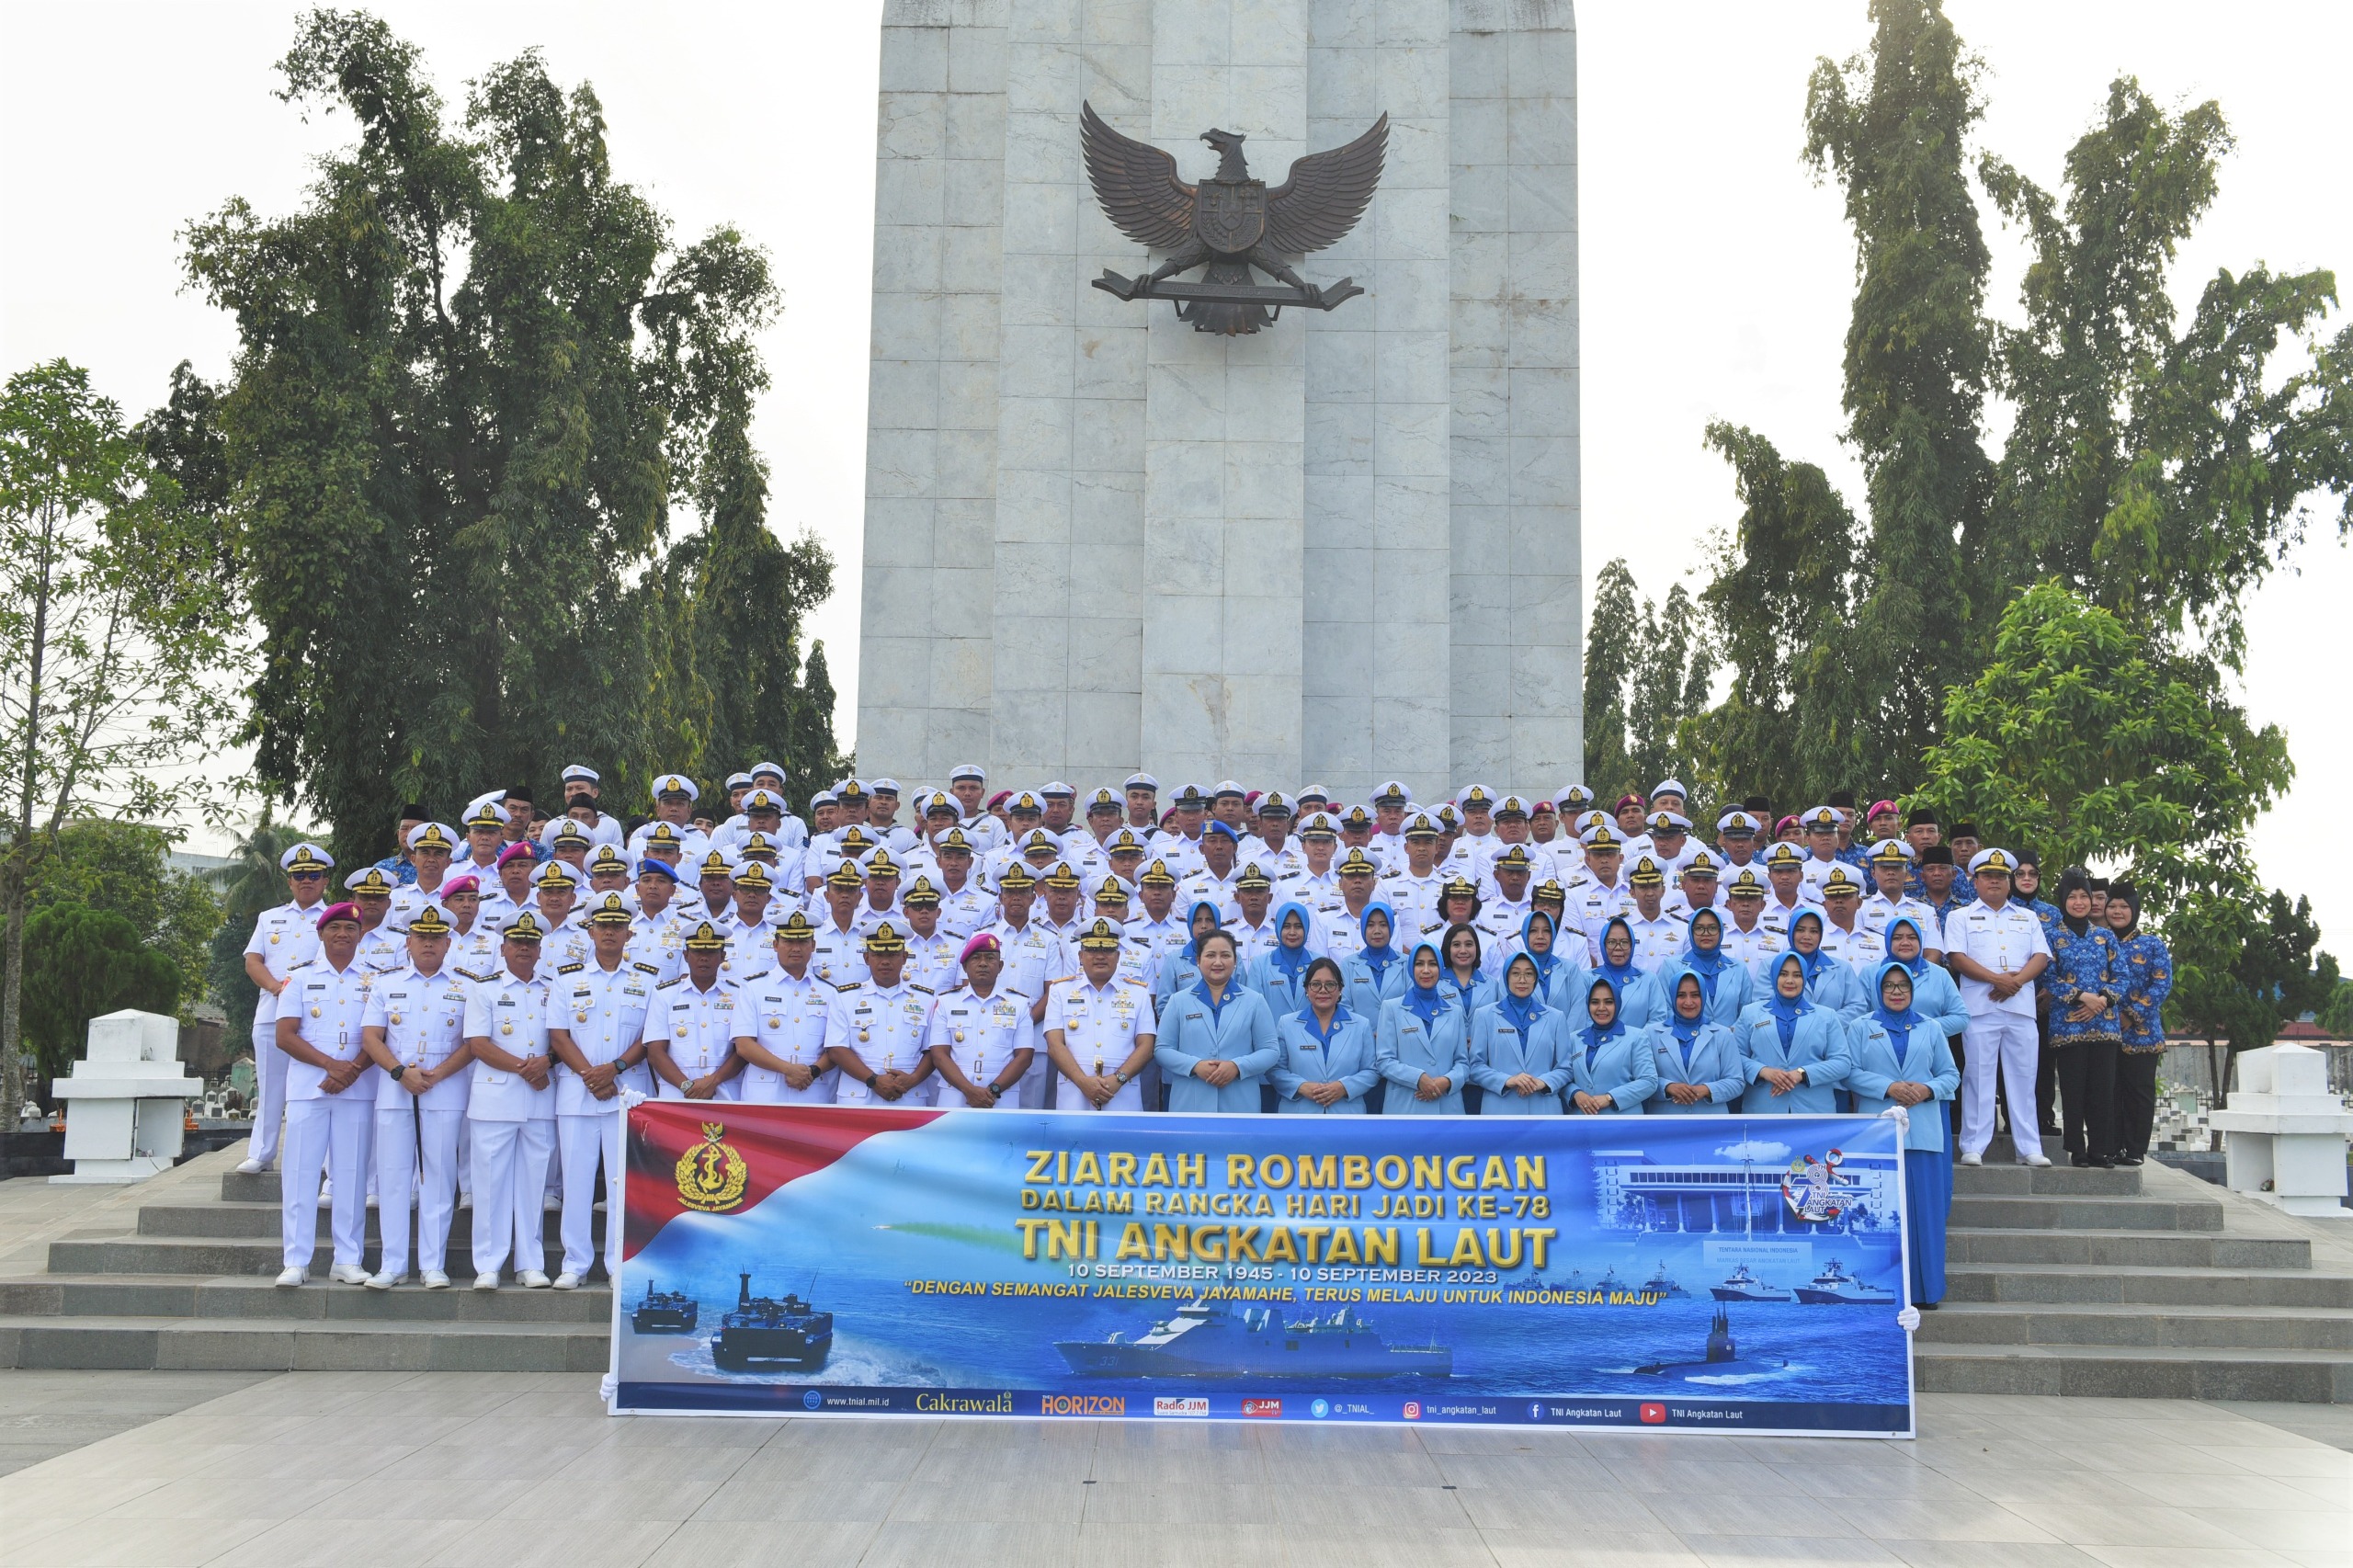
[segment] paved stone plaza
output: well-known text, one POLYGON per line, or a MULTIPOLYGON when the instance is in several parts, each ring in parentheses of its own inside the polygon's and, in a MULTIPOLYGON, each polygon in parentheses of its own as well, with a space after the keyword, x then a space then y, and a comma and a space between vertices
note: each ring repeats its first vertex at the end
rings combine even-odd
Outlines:
MULTIPOLYGON (((268 1378, 0 1479, 0 1535, 8 1562, 51 1568, 361 1563, 628 1568, 631 1565, 1021 1564, 1890 1564, 2018 1568, 2338 1568, 2353 1560, 2353 1409, 1971 1395, 1924 1395, 1919 1441, 1784 1440, 1401 1429, 899 1421, 608 1419, 592 1377, 577 1374, 290 1373, 268 1378)), ((96 1408, 134 1397, 142 1381, 188 1374, 0 1372, 0 1411, 17 1411, 13 1389, 82 1380, 96 1408)))

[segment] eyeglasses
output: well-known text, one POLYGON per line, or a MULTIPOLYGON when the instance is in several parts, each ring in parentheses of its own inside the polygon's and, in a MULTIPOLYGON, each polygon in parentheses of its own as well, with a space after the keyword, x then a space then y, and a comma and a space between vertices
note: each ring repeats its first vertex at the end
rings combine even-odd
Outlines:
POLYGON ((1306 989, 1312 991, 1337 991, 1341 988, 1339 983, 1327 977, 1306 982, 1306 989))

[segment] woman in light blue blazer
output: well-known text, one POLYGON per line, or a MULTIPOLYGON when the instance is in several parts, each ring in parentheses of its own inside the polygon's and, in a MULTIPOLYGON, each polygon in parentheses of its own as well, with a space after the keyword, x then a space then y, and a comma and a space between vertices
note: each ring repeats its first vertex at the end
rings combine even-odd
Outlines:
POLYGON ((1548 1006, 1537 993, 1535 964, 1522 952, 1506 963, 1501 993, 1495 1001, 1473 1010, 1470 1051, 1472 1077, 1483 1091, 1479 1115, 1560 1115, 1562 1108, 1561 1093, 1570 1081, 1564 1049, 1568 1037, 1566 1014, 1548 1006))
MULTIPOLYGON (((1630 925, 1623 916, 1612 916, 1605 925, 1598 945, 1602 960, 1589 969, 1590 976, 1608 980, 1616 1003, 1619 1022, 1631 1030, 1642 1030, 1665 1011, 1664 1002, 1654 1000, 1650 972, 1632 963, 1633 941, 1630 925)), ((1572 1013, 1584 1011, 1583 1004, 1589 993, 1589 988, 1576 998, 1572 1013)))
POLYGON ((1687 969, 1674 974, 1671 1006, 1667 1017, 1648 1029, 1659 1088, 1644 1104, 1646 1115, 1725 1114, 1746 1089, 1745 1070, 1733 1029, 1706 1017, 1708 1001, 1699 974, 1687 969))
POLYGON ((1370 900, 1358 919, 1364 945, 1342 962, 1346 1001, 1352 1011, 1368 1017, 1377 1017, 1381 1003, 1401 994, 1408 980, 1404 950, 1394 945, 1400 935, 1395 909, 1384 900, 1370 900))
POLYGON ((1569 1110, 1576 1114, 1640 1115, 1658 1086, 1651 1030, 1628 1025, 1620 1007, 1615 985, 1597 971, 1587 988, 1585 1009, 1589 1022, 1567 1037, 1565 1053, 1570 1070, 1569 1110))
MULTIPOLYGON (((1847 1022, 1836 1011, 1807 997, 1805 962, 1798 951, 1779 954, 1772 970, 1773 990, 1766 999, 1751 1006, 1742 1019, 1738 1036, 1748 1085, 1739 1109, 1751 1114, 1834 1114, 1836 1110, 1836 1091, 1851 1071, 1852 1056, 1847 1022)), ((1824 960, 1842 971, 1847 966, 1824 960)))
POLYGON ((1946 969, 1925 960, 1926 937, 1911 915, 1900 915, 1890 922, 1884 936, 1890 960, 1901 963, 1911 976, 1913 987, 1912 1010, 1939 1024, 1949 1040, 1960 1039, 1967 1027, 1968 1014, 1953 978, 1946 969))
POLYGON ((1533 910, 1523 919, 1516 950, 1528 952, 1537 967, 1540 994, 1550 1007, 1562 1011, 1574 1006, 1584 994, 1587 971, 1586 945, 1582 938, 1566 945, 1558 940, 1558 923, 1547 910, 1533 910))
POLYGON ((1467 923, 1456 923, 1446 926, 1438 941, 1445 983, 1460 994, 1472 1013, 1499 999, 1502 991, 1496 979, 1486 974, 1482 932, 1467 923))
POLYGON ((1954 1097, 1961 1076, 1941 1022, 1919 1012, 1914 974, 1906 963, 1892 959, 1879 966, 1875 988, 1880 1005, 1854 1028, 1854 1063, 1848 1081, 1861 1114, 1884 1114, 1891 1106, 1904 1106, 1907 1120, 1903 1142, 1910 1254, 1908 1290, 1911 1304, 1933 1311, 1945 1290, 1946 1233, 1952 1190, 1951 1165, 1946 1151, 1947 1103, 1954 1097))
POLYGON ((1758 960, 1754 971, 1756 983, 1752 994, 1754 1002, 1769 1002, 1783 960, 1793 955, 1800 960, 1804 977, 1805 998, 1852 1021, 1869 1010, 1870 1003, 1860 976, 1848 965, 1820 950, 1825 921, 1820 912, 1810 907, 1790 919, 1788 949, 1758 960))
MULTIPOLYGON (((1673 997, 1682 974, 1698 977, 1704 1001, 1703 1016, 1706 1022, 1729 1028, 1735 1025, 1753 998, 1749 970, 1722 951, 1722 921, 1719 911, 1705 905, 1690 915, 1686 947, 1682 953, 1662 966, 1654 980, 1655 994, 1663 1004, 1673 997)), ((1664 1025, 1672 1008, 1662 1004, 1650 1022, 1664 1025)))
POLYGON ((1372 1020, 1349 1009, 1343 1004, 1344 983, 1339 965, 1326 956, 1310 961, 1302 983, 1308 999, 1303 1008, 1277 1019, 1279 1060, 1270 1075, 1278 1095, 1278 1108, 1282 1114, 1367 1114, 1365 1096, 1380 1081, 1372 1020))
POLYGON ((1169 1087, 1169 1111, 1258 1114, 1262 1108, 1262 1084, 1280 1058, 1274 1017, 1263 995, 1234 982, 1237 948, 1231 935, 1221 930, 1209 933, 1198 942, 1199 978, 1169 998, 1159 1014, 1154 1058, 1169 1087))
POLYGON ((1469 1074, 1470 1009, 1444 980, 1436 944, 1425 940, 1415 943, 1408 958, 1409 984, 1402 996, 1383 1002, 1376 1030, 1376 1064, 1387 1085, 1381 1111, 1386 1115, 1464 1115, 1464 1086, 1469 1074))
POLYGON ((1293 900, 1281 905, 1274 916, 1278 930, 1278 946, 1255 957, 1247 966, 1245 983, 1265 997, 1275 1017, 1300 1010, 1307 1003, 1301 983, 1310 960, 1316 956, 1310 945, 1314 927, 1313 917, 1304 905, 1293 900))
POLYGON ((1199 900, 1189 909, 1187 919, 1191 937, 1187 943, 1172 950, 1163 961, 1155 981, 1155 1011, 1165 1006, 1167 999, 1192 983, 1199 976, 1198 955, 1201 940, 1208 935, 1222 928, 1222 912, 1217 903, 1199 900))

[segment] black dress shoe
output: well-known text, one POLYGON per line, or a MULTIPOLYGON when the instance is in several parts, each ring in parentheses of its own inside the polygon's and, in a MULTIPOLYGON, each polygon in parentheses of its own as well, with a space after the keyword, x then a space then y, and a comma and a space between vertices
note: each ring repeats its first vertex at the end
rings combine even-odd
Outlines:
POLYGON ((1918 1310, 1924 1312, 1934 1312, 1938 1310, 1939 1303, 1936 1302, 1915 1303, 1918 1310))
POLYGON ((2095 1164, 2094 1160, 2088 1155, 2082 1153, 2070 1154, 2070 1163, 2072 1166, 2078 1168, 2089 1168, 2095 1164))
POLYGON ((2145 1162, 2141 1156, 2120 1155, 2114 1161, 2115 1165, 2129 1168, 2139 1168, 2143 1166, 2145 1162))
POLYGON ((2109 1155, 2100 1157, 2096 1163, 2099 1168, 2109 1170, 2117 1169, 2120 1161, 2115 1156, 2109 1155))

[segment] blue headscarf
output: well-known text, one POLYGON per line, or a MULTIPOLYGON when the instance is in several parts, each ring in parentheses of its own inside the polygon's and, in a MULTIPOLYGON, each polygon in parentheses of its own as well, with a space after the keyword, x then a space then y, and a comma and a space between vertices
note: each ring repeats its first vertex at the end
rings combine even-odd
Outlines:
POLYGON ((1402 1001, 1405 1009, 1422 1021, 1426 1027, 1433 1026, 1437 1015, 1449 1005, 1449 999, 1434 984, 1426 988, 1413 978, 1413 969, 1422 949, 1428 949, 1439 967, 1440 982, 1444 979, 1445 966, 1435 944, 1426 938, 1416 941, 1407 955, 1409 983, 1402 1001))
MULTIPOLYGON (((1808 907, 1792 918, 1790 925, 1791 943, 1787 954, 1800 961, 1806 983, 1810 987, 1823 968, 1834 961, 1819 945, 1811 954, 1801 952, 1794 947, 1794 937, 1799 924, 1808 919, 1813 920, 1819 931, 1826 934, 1826 923, 1819 911, 1808 907)), ((1777 963, 1774 971, 1778 974, 1780 965, 1777 963)))
POLYGON ((1503 988, 1496 1003, 1500 1015, 1517 1028, 1524 1041, 1532 1039, 1535 1023, 1549 1011, 1542 1000, 1540 986, 1532 988, 1528 997, 1522 998, 1512 994, 1508 982, 1513 969, 1526 962, 1534 977, 1535 966, 1531 956, 1524 952, 1515 955, 1506 967, 1503 988))
POLYGON ((1644 972, 1631 962, 1631 947, 1632 939, 1630 923, 1621 915, 1615 915, 1606 923, 1600 942, 1601 960, 1594 971, 1597 977, 1607 979, 1621 1003, 1626 991, 1644 972), (1625 928, 1630 945, 1630 960, 1622 965, 1611 962, 1608 956, 1608 940, 1609 930, 1614 927, 1625 928))
POLYGON ((1927 968, 1926 950, 1926 938, 1916 920, 1908 915, 1899 915, 1889 923, 1883 935, 1890 961, 1906 969, 1915 979, 1916 999, 1916 979, 1927 968), (1898 960, 1893 957, 1893 937, 1898 926, 1910 927, 1921 943, 1923 951, 1910 960, 1898 960))
MULTIPOLYGON (((1667 999, 1665 1020, 1669 1032, 1688 1049, 1699 1031, 1707 1026, 1704 1005, 1707 1000, 1706 979, 1694 971, 1690 975, 1701 988, 1703 1007, 1700 1017, 1685 1019, 1675 1006, 1675 995, 1671 992, 1667 999)), ((1675 991, 1679 992, 1682 976, 1680 972, 1676 977, 1675 991)))
POLYGON ((1803 956, 1791 949, 1783 953, 1773 968, 1774 983, 1769 988, 1765 1005, 1767 1012, 1773 1019, 1782 1046, 1786 1049, 1791 1046, 1797 1019, 1813 1008, 1802 993, 1795 999, 1784 997, 1778 989, 1778 979, 1790 961, 1798 961, 1802 977, 1805 977, 1803 956))
POLYGON ((1586 1047, 1588 1063, 1599 1046, 1625 1033, 1626 1026, 1623 1017, 1622 995, 1618 986, 1605 974, 1597 973, 1589 983, 1586 992, 1586 1021, 1576 1036, 1586 1047), (1597 1025, 1590 1017, 1590 1001, 1595 992, 1608 987, 1619 1007, 1608 1028, 1597 1025))
POLYGON ((1367 937, 1358 955, 1370 969, 1377 987, 1382 982, 1387 967, 1404 957, 1393 946, 1398 923, 1395 909, 1385 900, 1374 899, 1369 903, 1359 918, 1360 933, 1374 913, 1380 912, 1389 923, 1390 941, 1375 948, 1367 937))
POLYGON ((1902 1050, 1911 1029, 1924 1021, 1919 1014, 1909 1004, 1900 1012, 1889 1009, 1884 995, 1884 983, 1891 973, 1903 973, 1909 983, 1914 978, 1909 967, 1901 960, 1889 960, 1879 965, 1874 983, 1872 1017, 1888 1031, 1898 1051, 1902 1050))
POLYGON ((1315 955, 1308 944, 1315 928, 1312 915, 1302 904, 1294 901, 1284 903, 1276 913, 1277 944, 1271 950, 1272 966, 1288 980, 1295 980, 1315 955), (1285 946, 1279 937, 1284 921, 1294 913, 1299 916, 1302 932, 1302 942, 1295 949, 1285 946))
MULTIPOLYGON (((1207 910, 1222 928, 1222 914, 1221 907, 1211 901, 1202 900, 1195 903, 1188 908, 1186 917, 1187 929, 1190 934, 1200 911, 1207 910)), ((1177 954, 1185 961, 1199 966, 1199 936, 1188 935, 1188 939, 1177 954)))
POLYGON ((1688 923, 1687 946, 1677 961, 1699 979, 1704 1003, 1712 1003, 1717 977, 1734 961, 1722 952, 1722 919, 1713 906, 1703 906, 1692 913, 1688 923), (1696 924, 1703 917, 1711 919, 1717 926, 1718 943, 1712 949, 1701 949, 1696 943, 1696 924))
POLYGON ((1532 910, 1523 920, 1519 933, 1524 951, 1537 969, 1539 992, 1549 988, 1554 972, 1562 962, 1558 952, 1559 923, 1547 911, 1532 910), (1545 919, 1552 936, 1552 942, 1542 954, 1536 953, 1529 943, 1529 934, 1533 922, 1539 918, 1545 919))

